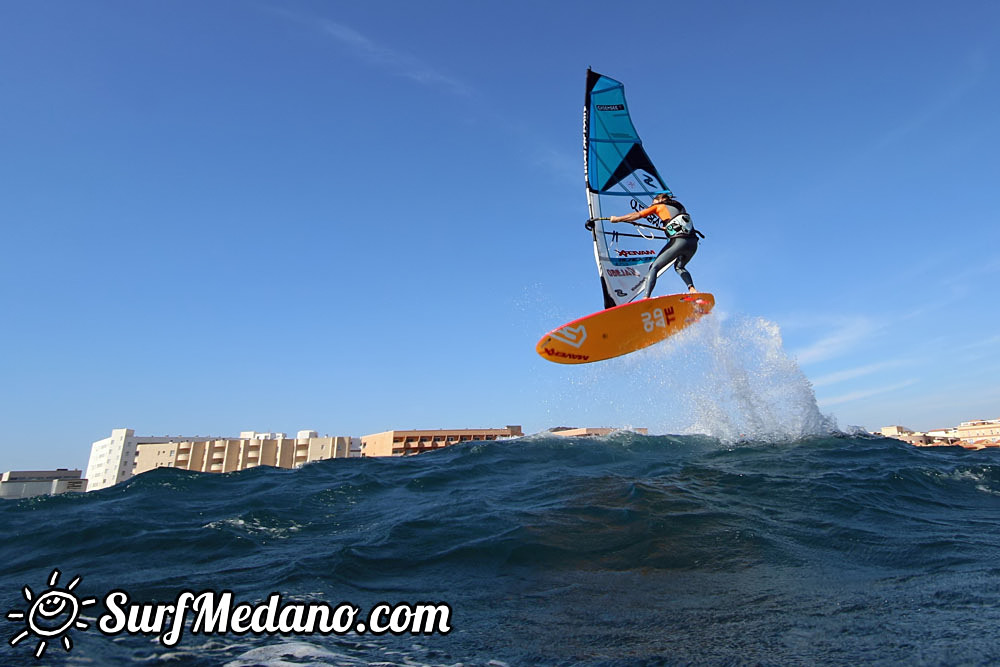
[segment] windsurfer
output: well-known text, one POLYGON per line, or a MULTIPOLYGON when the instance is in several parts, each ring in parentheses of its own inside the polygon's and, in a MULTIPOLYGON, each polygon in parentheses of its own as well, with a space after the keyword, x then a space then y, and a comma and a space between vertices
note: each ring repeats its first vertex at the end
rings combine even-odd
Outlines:
POLYGON ((669 238, 668 242, 659 252, 649 267, 645 280, 645 289, 644 298, 650 298, 656 283, 657 274, 672 263, 676 272, 687 286, 689 292, 696 292, 690 273, 686 269, 687 264, 697 251, 699 236, 703 236, 693 226, 684 206, 667 192, 662 192, 655 196, 651 205, 645 209, 623 216, 610 216, 610 223, 633 222, 649 216, 655 215, 669 238))

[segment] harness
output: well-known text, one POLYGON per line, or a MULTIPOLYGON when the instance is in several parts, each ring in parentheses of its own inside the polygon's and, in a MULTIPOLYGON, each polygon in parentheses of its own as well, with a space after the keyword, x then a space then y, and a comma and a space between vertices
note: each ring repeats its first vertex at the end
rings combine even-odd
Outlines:
POLYGON ((680 211, 677 215, 669 219, 664 226, 664 230, 669 238, 692 238, 696 235, 701 238, 705 238, 704 234, 695 229, 690 216, 682 203, 672 198, 667 198, 660 201, 666 206, 672 207, 680 211))

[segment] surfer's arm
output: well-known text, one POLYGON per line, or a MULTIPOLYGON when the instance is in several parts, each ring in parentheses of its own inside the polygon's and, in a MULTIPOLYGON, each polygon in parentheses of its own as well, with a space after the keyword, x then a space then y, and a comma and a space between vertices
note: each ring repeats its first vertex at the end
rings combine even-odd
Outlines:
POLYGON ((610 216, 610 222, 614 223, 621 222, 632 222, 647 217, 647 216, 656 214, 656 206, 650 206, 648 208, 622 216, 610 216))

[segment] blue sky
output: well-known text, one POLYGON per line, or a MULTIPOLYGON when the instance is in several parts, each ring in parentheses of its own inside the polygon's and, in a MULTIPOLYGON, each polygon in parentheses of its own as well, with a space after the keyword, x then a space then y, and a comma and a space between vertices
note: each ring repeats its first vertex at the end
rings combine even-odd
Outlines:
MULTIPOLYGON (((820 408, 842 425, 941 427, 967 419, 1000 417, 997 196, 1000 179, 1000 4, 993 2, 633 2, 624 13, 605 2, 268 2, 156 3, 50 1, 0 3, 0 225, 4 261, 0 265, 0 470, 85 466, 90 443, 123 426, 145 435, 233 435, 251 429, 358 435, 392 429, 522 425, 531 432, 562 424, 684 428, 683 415, 663 418, 648 412, 678 400, 668 392, 649 397, 649 375, 671 374, 671 361, 583 369, 553 365, 534 355, 534 344, 545 331, 602 306, 588 233, 580 151, 584 73, 588 66, 624 82, 634 121, 660 171, 708 236, 690 266, 699 288, 715 293, 720 318, 761 318, 778 325, 785 348, 814 386, 820 408)), ((657 291, 680 290, 678 278, 666 275, 657 291)))

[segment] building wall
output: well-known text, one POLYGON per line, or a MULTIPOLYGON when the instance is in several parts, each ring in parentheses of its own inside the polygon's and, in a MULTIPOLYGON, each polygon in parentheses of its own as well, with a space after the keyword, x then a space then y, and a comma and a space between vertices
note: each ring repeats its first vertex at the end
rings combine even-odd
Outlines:
POLYGON ((121 428, 112 430, 111 436, 93 443, 88 463, 86 476, 89 482, 87 490, 91 491, 113 486, 134 476, 137 462, 137 448, 139 444, 158 443, 168 443, 196 439, 189 436, 137 437, 132 429, 121 428))
POLYGON ((56 469, 58 470, 36 471, 8 471, 0 475, 0 482, 33 481, 48 481, 64 479, 81 479, 81 471, 78 469, 56 469))
POLYGON ((177 451, 183 443, 168 443, 164 444, 144 444, 137 447, 136 465, 134 469, 134 474, 140 474, 154 468, 169 465, 177 459, 177 451))
MULTIPOLYGON (((600 427, 596 428, 592 427, 584 428, 564 428, 554 429, 549 432, 553 435, 565 437, 597 437, 606 436, 619 431, 623 429, 606 428, 600 427)), ((628 431, 644 435, 648 434, 648 428, 637 428, 633 429, 628 429, 628 431)))
POLYGON ((941 444, 934 437, 921 433, 909 433, 893 436, 894 438, 915 446, 928 446, 936 444, 941 444))
POLYGON ((522 436, 521 426, 508 426, 502 429, 465 429, 443 430, 395 430, 361 436, 362 456, 370 457, 411 455, 470 441, 482 441, 522 436))
POLYGON ((962 422, 958 427, 959 437, 964 440, 985 439, 1000 439, 1000 420, 972 420, 974 421, 962 422))
POLYGON ((349 437, 313 437, 308 440, 303 451, 301 443, 298 447, 298 456, 305 456, 307 461, 321 460, 327 458, 349 458, 351 451, 351 443, 353 439, 349 437))
POLYGON ((913 431, 903 426, 892 426, 882 427, 880 431, 883 436, 890 437, 918 446, 938 446, 957 445, 969 448, 991 447, 1000 445, 1000 420, 977 420, 968 422, 964 422, 956 428, 946 429, 936 429, 925 433, 913 431))
POLYGON ((87 467, 86 476, 90 482, 89 487, 91 491, 112 486, 125 477, 126 468, 131 473, 134 452, 129 452, 129 443, 134 437, 133 429, 113 429, 111 436, 93 443, 87 467))
POLYGON ((333 436, 298 438, 289 438, 282 434, 243 432, 248 437, 235 439, 220 439, 167 443, 142 444, 138 446, 136 475, 160 467, 174 467, 203 472, 232 472, 262 465, 286 468, 298 467, 306 463, 333 458, 347 458, 350 453, 351 438, 347 436, 333 436))
POLYGON ((85 492, 87 488, 87 479, 81 479, 81 470, 60 469, 55 471, 9 471, 4 473, 0 480, 0 498, 26 498, 41 495, 52 495, 69 492, 85 492))

